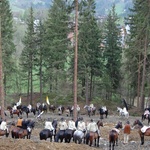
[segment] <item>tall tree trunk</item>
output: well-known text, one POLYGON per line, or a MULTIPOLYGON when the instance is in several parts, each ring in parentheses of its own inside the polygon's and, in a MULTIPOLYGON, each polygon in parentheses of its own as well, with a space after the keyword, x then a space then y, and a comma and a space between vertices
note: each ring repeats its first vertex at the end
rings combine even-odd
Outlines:
POLYGON ((91 70, 91 72, 90 85, 90 100, 92 100, 92 96, 93 88, 92 89, 93 85, 93 75, 91 70))
POLYGON ((140 97, 141 105, 140 110, 143 111, 144 109, 144 101, 145 103, 144 99, 145 85, 145 79, 146 69, 146 65, 147 51, 147 47, 148 43, 147 38, 147 34, 146 34, 144 46, 144 55, 143 68, 142 78, 141 89, 141 93, 140 97))
POLYGON ((86 96, 86 105, 90 104, 89 103, 88 90, 88 72, 86 75, 86 84, 85 82, 86 88, 85 86, 86 93, 85 98, 86 96))
POLYGON ((1 34, 1 15, 0 18, 0 95, 1 109, 1 115, 2 119, 5 119, 4 110, 4 99, 5 99, 4 95, 4 91, 3 78, 3 71, 2 56, 2 45, 1 40, 2 42, 1 37, 2 39, 1 34))
POLYGON ((42 90, 43 92, 42 86, 43 88, 42 81, 42 57, 40 55, 40 71, 39 69, 40 73, 40 101, 42 104, 42 90))
MULTIPOLYGON (((30 104, 32 105, 33 104, 32 100, 33 96, 32 97, 33 93, 33 73, 32 68, 33 70, 32 65, 32 64, 29 65, 31 65, 30 68, 30 73, 31 71, 30 75, 30 79, 31 77, 30 82, 30 86, 31 84, 30 91, 30 104)), ((31 63, 32 63, 32 55, 31 57, 31 63)))
POLYGON ((141 79, 140 81, 141 77, 141 55, 139 53, 139 58, 138 71, 138 82, 137 95, 137 108, 141 108, 139 107, 140 105, 139 104, 140 90, 140 86, 141 84, 140 83, 141 79))
POLYGON ((76 122, 77 118, 77 71, 78 57, 78 0, 76 0, 75 3, 75 9, 76 7, 75 14, 75 45, 74 60, 74 114, 73 112, 74 116, 74 119, 76 122))
POLYGON ((30 71, 28 71, 28 78, 26 79, 28 79, 27 92, 27 100, 29 103, 29 98, 30 86, 30 71))

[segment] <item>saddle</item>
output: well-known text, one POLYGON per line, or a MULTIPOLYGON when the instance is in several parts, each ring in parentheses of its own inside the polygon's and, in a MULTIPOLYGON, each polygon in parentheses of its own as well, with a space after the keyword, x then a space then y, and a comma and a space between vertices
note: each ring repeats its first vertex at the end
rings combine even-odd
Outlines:
POLYGON ((143 133, 147 132, 145 131, 150 128, 150 126, 146 127, 148 126, 144 126, 141 128, 141 132, 143 133))

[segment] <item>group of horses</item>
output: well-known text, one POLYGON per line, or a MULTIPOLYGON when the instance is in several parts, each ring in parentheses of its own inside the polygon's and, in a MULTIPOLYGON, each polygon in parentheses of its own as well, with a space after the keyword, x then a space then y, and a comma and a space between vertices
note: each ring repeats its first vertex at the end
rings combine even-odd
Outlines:
POLYGON ((10 122, 7 126, 7 129, 5 130, 1 130, 0 128, 0 136, 4 136, 4 134, 7 138, 8 137, 10 133, 12 137, 12 138, 16 139, 23 138, 27 137, 25 138, 30 139, 32 131, 33 127, 34 129, 35 123, 35 122, 31 120, 24 120, 22 123, 22 127, 17 127, 14 122, 10 122))
MULTIPOLYGON (((86 131, 76 130, 67 129, 65 130, 61 130, 57 131, 57 121, 55 118, 52 123, 53 127, 54 127, 54 131, 49 131, 51 130, 45 129, 41 130, 39 134, 40 140, 48 140, 46 139, 50 138, 50 142, 52 142, 52 137, 54 140, 54 142, 61 142, 65 141, 65 143, 70 143, 72 139, 75 143, 81 144, 82 142, 88 144, 86 145, 92 146, 93 142, 95 142, 95 146, 99 147, 99 139, 100 137, 98 133, 96 132, 88 132, 85 130, 86 131)), ((98 122, 97 120, 97 125, 100 131, 100 126, 104 127, 103 126, 103 123, 100 119, 98 122)), ((77 121, 76 122, 76 126, 79 119, 79 117, 77 121)))

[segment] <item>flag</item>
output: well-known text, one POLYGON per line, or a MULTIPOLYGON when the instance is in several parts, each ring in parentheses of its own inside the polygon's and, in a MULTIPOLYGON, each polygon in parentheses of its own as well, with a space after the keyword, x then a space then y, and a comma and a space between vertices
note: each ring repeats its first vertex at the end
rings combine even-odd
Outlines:
POLYGON ((50 105, 50 103, 47 95, 46 100, 47 104, 50 105))
POLYGON ((21 98, 20 96, 19 102, 21 105, 21 98))

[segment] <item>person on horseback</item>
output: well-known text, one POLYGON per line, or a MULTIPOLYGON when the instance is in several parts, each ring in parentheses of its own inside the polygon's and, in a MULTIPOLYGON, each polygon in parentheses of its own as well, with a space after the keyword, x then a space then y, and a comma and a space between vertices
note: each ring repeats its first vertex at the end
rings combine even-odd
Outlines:
POLYGON ((92 120, 94 119, 91 119, 91 121, 87 126, 87 131, 91 132, 95 132, 96 133, 100 136, 100 132, 98 128, 97 123, 92 120))
POLYGON ((17 105, 15 104, 12 108, 12 112, 15 112, 17 109, 17 105))
POLYGON ((72 119, 73 120, 69 120, 68 125, 68 129, 72 130, 76 130, 76 128, 74 120, 72 119))
POLYGON ((30 113, 31 111, 32 107, 30 103, 27 107, 29 110, 30 113))
POLYGON ((48 130, 53 131, 53 136, 55 134, 54 129, 53 125, 52 127, 52 121, 51 123, 50 119, 49 117, 45 123, 45 129, 50 129, 48 130))
POLYGON ((0 129, 5 131, 6 130, 8 132, 7 124, 6 119, 3 119, 3 120, 0 125, 0 129))
POLYGON ((22 125, 23 119, 21 115, 17 121, 17 122, 16 126, 22 128, 22 125))
POLYGON ((84 123, 82 116, 78 122, 77 129, 83 132, 87 131, 86 130, 86 128, 85 121, 84 123))
POLYGON ((65 118, 61 118, 60 123, 59 121, 58 126, 59 130, 65 130, 69 127, 68 126, 65 120, 63 119, 65 118))

